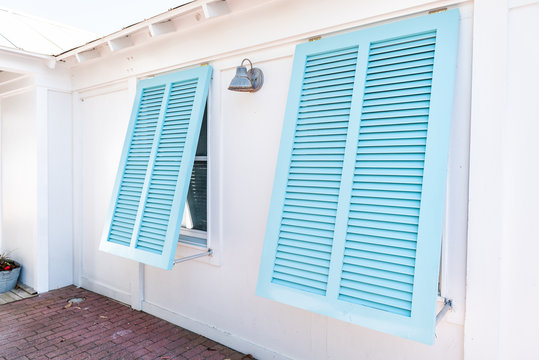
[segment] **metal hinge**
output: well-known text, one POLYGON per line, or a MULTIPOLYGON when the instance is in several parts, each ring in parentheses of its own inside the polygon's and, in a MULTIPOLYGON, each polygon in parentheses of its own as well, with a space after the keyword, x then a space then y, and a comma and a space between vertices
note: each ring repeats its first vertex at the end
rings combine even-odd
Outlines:
POLYGON ((450 299, 444 298, 444 306, 436 316, 436 326, 440 322, 448 311, 452 309, 452 300, 450 299))
POLYGON ((312 37, 307 40, 310 42, 311 42, 319 40, 323 37, 320 36, 314 36, 316 37, 312 37))
POLYGON ((429 15, 439 13, 446 11, 447 11, 447 8, 438 8, 440 9, 435 9, 428 12, 429 15))

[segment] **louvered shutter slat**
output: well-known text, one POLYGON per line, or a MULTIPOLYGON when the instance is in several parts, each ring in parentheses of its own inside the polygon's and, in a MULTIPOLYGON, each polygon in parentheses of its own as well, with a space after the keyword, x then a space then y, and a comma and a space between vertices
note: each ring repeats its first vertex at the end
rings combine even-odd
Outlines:
MULTIPOLYGON (((160 86, 155 88, 149 88, 142 91, 141 99, 139 109, 135 119, 132 141, 131 142, 132 146, 138 144, 139 140, 148 130, 153 133, 157 126, 159 112, 152 114, 144 124, 140 124, 140 116, 144 113, 144 109, 150 104, 163 102, 165 86, 160 86)), ((140 181, 134 183, 129 181, 124 169, 124 175, 122 178, 118 195, 117 202, 123 206, 133 209, 138 208, 138 202, 140 201, 145 173, 144 171, 139 172, 135 179, 140 181)), ((125 214, 120 221, 118 217, 118 205, 117 203, 110 228, 110 233, 115 235, 113 241, 118 244, 129 246, 131 242, 131 235, 136 219, 136 213, 125 214)), ((144 170, 147 166, 151 151, 151 143, 147 144, 149 145, 138 147, 135 157, 131 146, 127 156, 127 160, 125 164, 125 169, 132 169, 139 166, 144 170)))
MULTIPOLYGON (((375 168, 388 166, 380 165, 380 160, 388 160, 394 169, 390 179, 385 175, 383 184, 368 182, 361 178, 354 178, 353 189, 369 190, 368 192, 352 191, 352 201, 360 205, 364 196, 372 196, 397 199, 417 200, 420 207, 422 183, 422 177, 417 177, 418 183, 412 185, 400 182, 408 167, 412 169, 424 167, 425 151, 401 154, 398 147, 387 146, 382 149, 383 153, 365 154, 361 152, 363 135, 375 132, 383 139, 385 134, 389 138, 393 138, 393 134, 398 132, 405 139, 407 135, 411 138, 417 138, 417 130, 425 130, 424 138, 426 142, 430 102, 430 98, 421 103, 421 107, 410 111, 410 107, 417 105, 414 94, 410 94, 413 100, 406 103, 402 98, 407 96, 399 92, 401 103, 395 104, 391 103, 391 97, 384 93, 376 105, 364 104, 362 109, 356 166, 359 171, 364 167, 375 168), (386 118, 401 118, 424 115, 424 122, 408 125, 392 124, 386 126, 386 118), (363 127, 362 120, 370 120, 369 126, 363 127), (402 160, 398 167, 395 160, 402 160), (393 185, 386 182, 392 181, 393 185)), ((349 216, 349 232, 355 235, 373 235, 378 233, 388 239, 417 241, 419 216, 409 217, 406 225, 394 217, 386 217, 382 220, 365 217, 361 212, 351 209, 349 216)), ((403 274, 412 275, 416 254, 402 253, 397 255, 393 250, 380 248, 378 252, 369 252, 357 250, 367 245, 356 238, 346 238, 344 264, 347 264, 356 259, 367 259, 381 264, 371 265, 382 269, 388 263, 406 266, 401 268, 403 274)), ((367 79, 372 68, 371 65, 386 59, 398 58, 403 54, 422 52, 425 48, 432 57, 428 59, 434 61, 434 48, 432 44, 427 47, 417 44, 423 40, 412 40, 416 37, 403 37, 398 47, 394 45, 386 45, 382 42, 375 44, 376 48, 371 50, 368 58, 367 79), (382 52, 376 50, 386 49, 382 52)), ((400 88, 411 88, 420 80, 432 83, 432 70, 418 75, 389 74, 382 80, 367 80, 365 84, 365 93, 373 93, 371 89, 383 85, 390 87, 397 83, 400 88)), ((363 291, 351 292, 352 281, 343 279, 340 286, 339 295, 342 300, 357 302, 364 300, 372 301, 371 297, 363 291)), ((411 316, 412 297, 410 296, 401 307, 388 308, 384 310, 407 316, 411 316)), ((369 282, 361 282, 359 288, 363 289, 371 285, 369 282)), ((435 32, 428 34, 430 42, 435 42, 435 32)), ((379 292, 381 296, 387 293, 379 292)))
POLYGON ((161 76, 139 82, 135 107, 128 132, 113 198, 114 206, 111 210, 100 246, 102 250, 152 265, 170 269, 174 258, 182 214, 194 160, 211 73, 211 66, 161 76))
MULTIPOLYGON (((294 206, 295 212, 283 212, 279 239, 275 259, 279 259, 285 254, 300 255, 295 264, 293 259, 288 258, 290 265, 275 267, 273 273, 273 281, 283 285, 325 295, 328 277, 319 273, 329 274, 329 262, 324 264, 318 263, 316 272, 310 265, 298 271, 294 270, 304 264, 309 264, 309 258, 329 261, 331 252, 331 243, 333 236, 340 181, 351 102, 351 97, 348 92, 339 97, 329 93, 327 97, 319 96, 316 101, 308 100, 300 100, 295 137, 299 148, 293 147, 284 206, 294 206), (303 149, 302 144, 308 139, 322 140, 329 135, 333 135, 331 148, 323 147, 305 154, 297 151, 303 149), (307 172, 310 181, 296 180, 297 168, 332 168, 336 170, 333 178, 329 179, 326 173, 317 171, 307 172), (320 208, 331 211, 323 219, 306 217, 311 208, 320 208), (300 241, 289 239, 289 234, 307 235, 311 238, 304 238, 300 241), (302 203, 289 203, 298 198, 303 199, 302 203), (312 121, 306 122, 305 119, 324 119, 320 122, 312 121), (338 122, 332 121, 334 116, 339 116, 338 122), (316 228, 312 228, 313 221, 318 224, 316 228), (314 283, 307 279, 317 279, 314 283), (309 206, 302 205, 310 202, 309 206)), ((303 91, 316 87, 324 88, 331 77, 340 79, 341 83, 351 84, 346 90, 351 90, 353 86, 357 59, 357 47, 314 56, 306 59, 305 66, 306 71, 302 87, 303 91), (336 56, 339 61, 329 61, 336 56)))
POLYGON ((343 320, 428 343, 433 341, 436 296, 445 184, 445 179, 458 21, 458 10, 359 31, 298 46, 294 59, 293 70, 257 289, 259 295, 343 320))

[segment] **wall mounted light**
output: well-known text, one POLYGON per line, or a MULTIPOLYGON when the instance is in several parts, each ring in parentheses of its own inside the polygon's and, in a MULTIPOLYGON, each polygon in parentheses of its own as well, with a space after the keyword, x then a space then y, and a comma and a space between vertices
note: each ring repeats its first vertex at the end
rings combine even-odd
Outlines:
POLYGON ((248 58, 242 60, 241 65, 236 68, 236 74, 232 80, 228 88, 229 90, 243 92, 256 92, 262 87, 263 83, 263 72, 258 68, 253 68, 252 63, 248 58), (248 70, 243 65, 245 61, 248 61, 250 65, 250 69, 248 70))

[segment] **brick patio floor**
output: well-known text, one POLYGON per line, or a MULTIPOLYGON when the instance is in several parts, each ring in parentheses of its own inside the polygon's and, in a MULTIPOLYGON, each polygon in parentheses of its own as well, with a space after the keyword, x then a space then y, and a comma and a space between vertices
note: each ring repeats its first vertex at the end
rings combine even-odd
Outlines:
POLYGON ((34 297, 0 306, 0 359, 11 360, 22 359, 161 359, 200 360, 204 359, 217 360, 232 359, 230 360, 253 359, 250 355, 242 354, 206 338, 148 314, 133 310, 129 307, 108 298, 86 290, 70 286, 34 297), (86 298, 82 303, 74 303, 66 309, 67 300, 76 297, 86 298))

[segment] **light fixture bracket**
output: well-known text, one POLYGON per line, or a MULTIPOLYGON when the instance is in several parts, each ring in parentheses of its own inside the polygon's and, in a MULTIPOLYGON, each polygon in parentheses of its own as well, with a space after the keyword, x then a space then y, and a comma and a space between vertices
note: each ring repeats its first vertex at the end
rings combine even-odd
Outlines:
POLYGON ((252 68, 247 71, 247 73, 251 81, 253 89, 249 92, 255 92, 259 90, 262 86, 264 80, 263 73, 260 68, 252 68))

